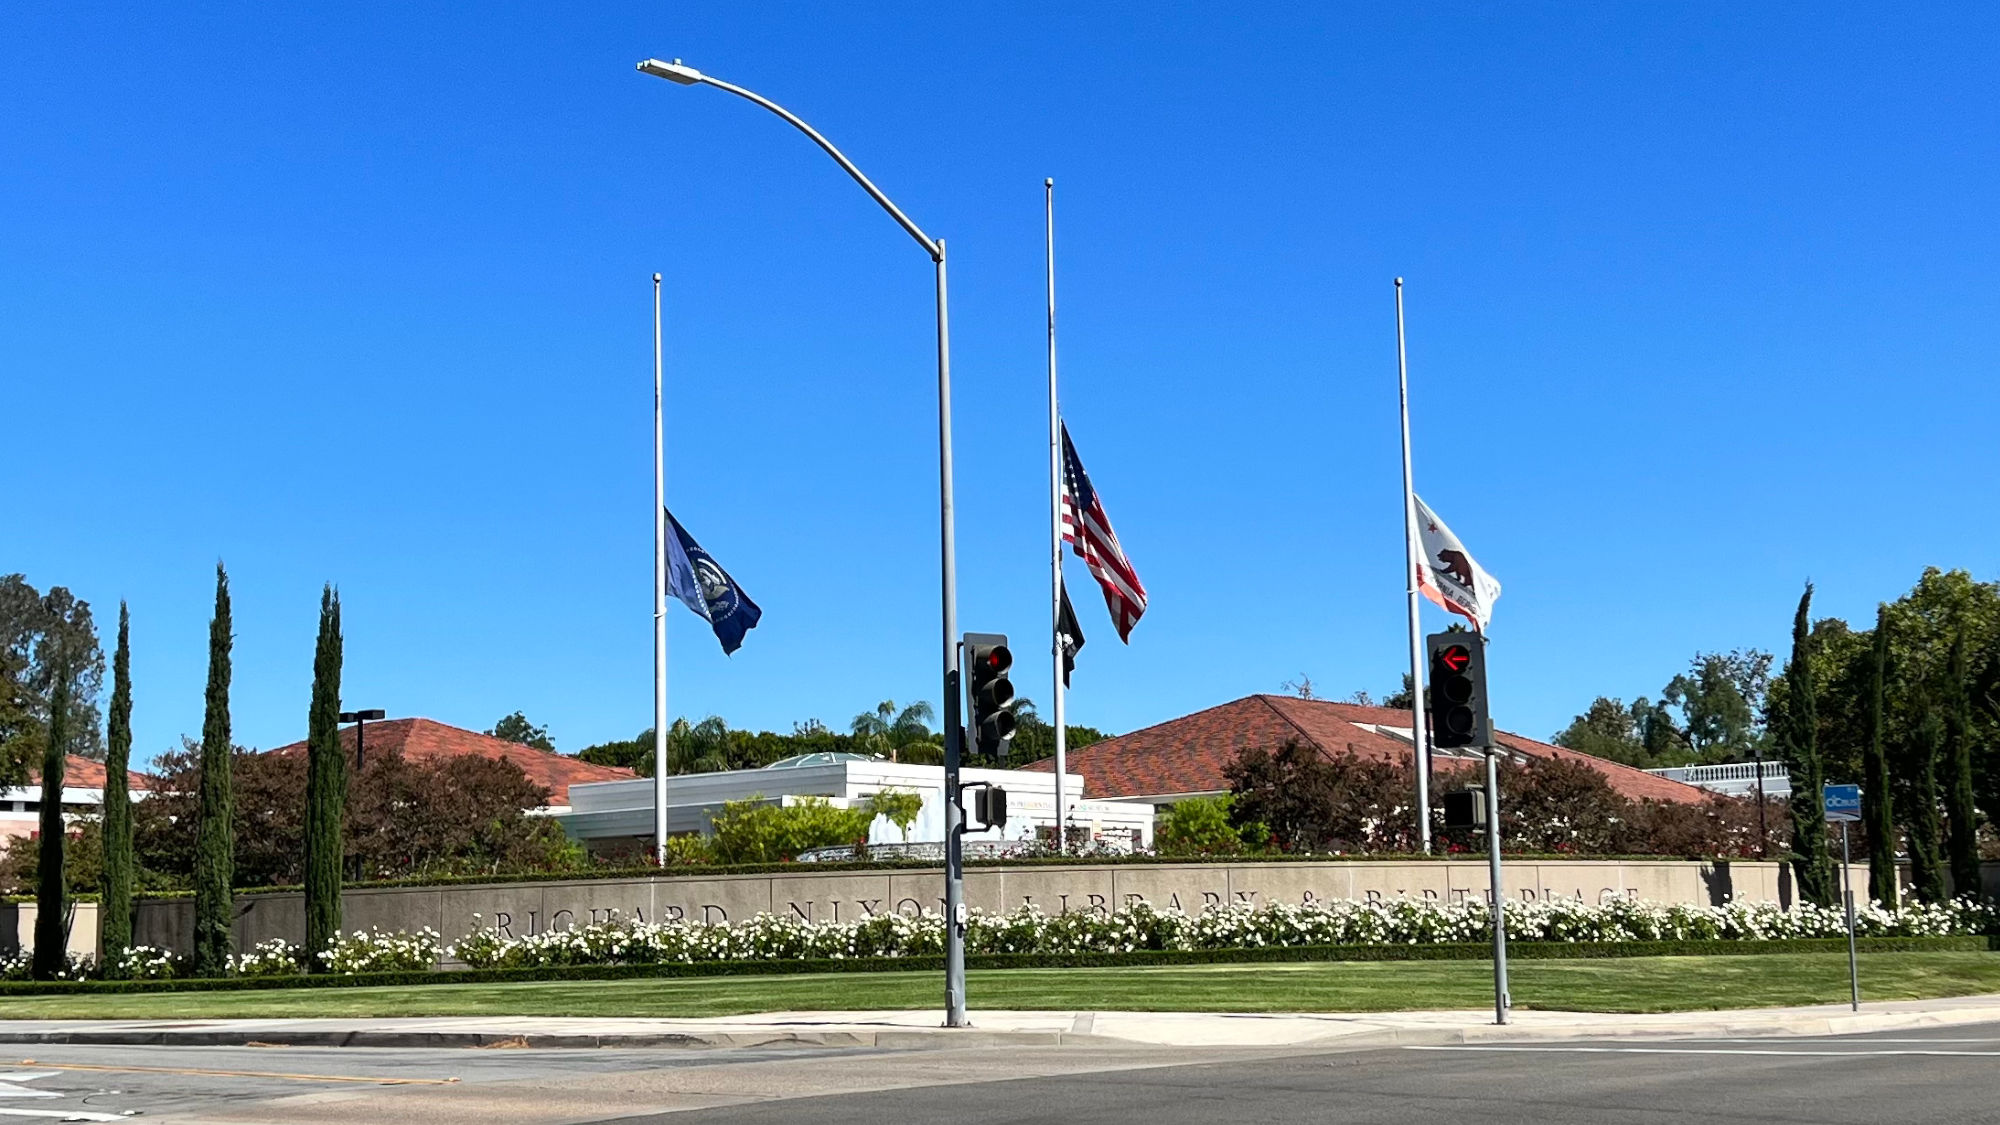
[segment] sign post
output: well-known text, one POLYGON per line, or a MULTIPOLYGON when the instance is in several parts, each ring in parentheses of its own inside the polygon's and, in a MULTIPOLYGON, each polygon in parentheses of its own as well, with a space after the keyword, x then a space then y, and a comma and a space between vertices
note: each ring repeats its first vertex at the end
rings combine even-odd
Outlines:
POLYGON ((1850 971, 1851 1009, 1859 1011, 1858 964, 1856 949, 1856 908, 1851 887, 1850 870, 1849 823, 1862 819, 1860 786, 1852 784, 1839 785, 1827 784, 1823 786, 1823 810, 1826 821, 1840 823, 1842 840, 1842 889, 1848 940, 1850 971))

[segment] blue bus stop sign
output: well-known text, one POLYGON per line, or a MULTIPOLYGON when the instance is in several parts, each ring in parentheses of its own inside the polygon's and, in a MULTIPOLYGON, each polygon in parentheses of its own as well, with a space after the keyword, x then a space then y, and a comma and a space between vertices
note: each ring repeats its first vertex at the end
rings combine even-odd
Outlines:
POLYGON ((1860 786, 1853 784, 1828 784, 1823 786, 1823 807, 1826 820, 1830 822, 1855 822, 1861 820, 1861 797, 1860 786))

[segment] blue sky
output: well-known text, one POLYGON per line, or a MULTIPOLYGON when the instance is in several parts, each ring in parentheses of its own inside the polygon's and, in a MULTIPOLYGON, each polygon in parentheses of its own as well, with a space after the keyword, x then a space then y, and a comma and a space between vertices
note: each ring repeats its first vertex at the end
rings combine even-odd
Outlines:
POLYGON ((805 139, 746 102, 637 75, 637 59, 674 56, 781 101, 826 132, 951 251, 962 627, 1014 634, 1024 694, 1047 698, 1041 178, 1057 178, 1065 415, 1153 604, 1122 648, 1080 566, 1070 572, 1089 639, 1072 697, 1073 720, 1123 731, 1309 674, 1324 694, 1389 690, 1405 666, 1391 277, 1406 276, 1418 488, 1506 587, 1491 632, 1497 722, 1546 737, 1598 694, 1651 694, 1698 649, 1783 645, 1800 583, 1817 581, 1822 613, 1863 617, 1933 563, 1994 575, 1991 421, 2000 406, 2000 103, 1991 84, 2000 13, 1979 4, 1890 9, 1704 5, 1374 6, 848 5, 106 6, 10 6, 0 26, 0 384, 6 391, 10 514, 0 567, 134 613, 135 725, 142 755, 199 729, 213 563, 227 560, 236 592, 235 732, 263 747, 303 734, 319 584, 336 581, 346 601, 346 702, 479 728, 520 707, 570 750, 650 723, 650 273, 666 273, 670 503, 766 610, 763 624, 732 659, 682 610, 673 615, 673 710, 777 729, 814 716, 837 726, 878 699, 938 699, 932 282, 927 258, 805 139))

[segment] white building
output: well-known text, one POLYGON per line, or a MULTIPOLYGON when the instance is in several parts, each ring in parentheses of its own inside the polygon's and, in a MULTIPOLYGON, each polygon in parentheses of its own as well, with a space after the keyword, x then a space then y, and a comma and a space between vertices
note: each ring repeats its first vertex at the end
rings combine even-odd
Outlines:
MULTIPOLYGON (((90 818, 101 814, 107 772, 103 762, 71 755, 67 758, 64 769, 63 812, 66 825, 81 817, 90 818)), ((25 785, 0 790, 0 847, 13 837, 34 837, 39 835, 42 793, 37 770, 32 770, 25 785)), ((152 780, 142 774, 128 772, 128 793, 133 801, 144 800, 152 780)))
MULTIPOLYGON (((1655 775, 1733 797, 1756 797, 1758 793, 1760 762, 1741 762, 1709 765, 1657 768, 1645 771, 1655 775)), ((1761 763, 1763 793, 1767 799, 1784 799, 1790 796, 1792 788, 1788 767, 1782 761, 1766 761, 1761 763)))
MULTIPOLYGON (((889 820, 878 817, 870 828, 870 844, 940 844, 944 839, 943 766, 897 763, 852 753, 816 753, 785 759, 760 769, 677 775, 668 779, 668 834, 709 833, 711 820, 726 802, 757 798, 788 806, 805 797, 822 797, 838 808, 856 807, 875 793, 891 789, 917 793, 924 804, 907 837, 889 820)), ((570 785, 570 810, 554 814, 569 833, 594 851, 651 845, 654 829, 654 781, 650 777, 570 785)), ((968 768, 961 771, 967 810, 973 808, 971 785, 990 782, 1007 792, 1008 820, 999 830, 965 832, 967 844, 1053 840, 1055 817, 1054 775, 1049 772, 968 768)), ((1064 794, 1069 807, 1070 840, 1088 840, 1118 850, 1152 846, 1153 808, 1135 803, 1083 799, 1083 778, 1068 774, 1064 794)))

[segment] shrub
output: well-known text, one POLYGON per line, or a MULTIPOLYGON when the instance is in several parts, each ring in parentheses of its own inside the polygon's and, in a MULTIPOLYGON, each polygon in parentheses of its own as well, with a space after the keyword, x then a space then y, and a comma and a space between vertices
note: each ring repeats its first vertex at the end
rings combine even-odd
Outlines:
POLYGON ((712 820, 713 834, 709 842, 718 863, 747 863, 789 860, 808 849, 853 844, 865 840, 875 815, 869 808, 846 809, 834 807, 825 797, 801 797, 792 805, 771 804, 758 794, 744 800, 727 802, 712 820))
POLYGON ((1233 795, 1225 794, 1219 796, 1190 798, 1169 806, 1155 821, 1154 850, 1161 856, 1230 855, 1258 850, 1269 837, 1269 830, 1259 821, 1239 826, 1232 821, 1233 795))
POLYGON ((253 948, 235 958, 232 967, 236 974, 246 976, 280 976, 297 975, 306 971, 305 952, 303 947, 281 938, 274 938, 256 944, 253 948))
POLYGON ((1224 768, 1231 785, 1233 820, 1240 828, 1255 824, 1267 825, 1276 846, 1287 852, 1338 852, 1412 850, 1415 844, 1414 773, 1407 765, 1362 758, 1351 751, 1327 756, 1311 745, 1293 741, 1272 752, 1257 748, 1246 749, 1224 768))
POLYGON ((426 927, 414 933, 356 930, 339 938, 321 954, 320 960, 329 972, 348 975, 364 973, 429 970, 437 964, 443 951, 440 935, 426 927))
POLYGON ((921 813, 923 802, 922 796, 913 790, 890 788, 879 791, 868 798, 867 807, 873 817, 886 818, 899 829, 904 842, 908 842, 909 831, 921 813))
POLYGON ((133 945, 113 953, 108 961, 102 966, 103 976, 113 979, 138 980, 158 980, 171 979, 178 975, 182 967, 182 960, 169 951, 146 945, 133 945))
MULTIPOLYGON (((1484 903, 1401 898, 1381 901, 1342 900, 1215 907, 1193 915, 1140 902, 1117 912, 1075 911, 1050 915, 1031 905, 998 915, 972 911, 966 937, 967 954, 1049 955, 1339 946, 1435 946, 1489 941, 1490 913, 1484 903)), ((930 913, 879 915, 841 923, 764 914, 736 923, 610 921, 509 939, 489 929, 466 936, 447 953, 475 968, 524 969, 587 965, 634 965, 728 961, 782 961, 935 956, 943 952, 943 920, 930 913)), ((1845 933, 1841 912, 1806 905, 1789 911, 1767 902, 1713 907, 1619 899, 1600 904, 1558 899, 1506 903, 1510 939, 1527 942, 1602 944, 1628 942, 1769 940, 1836 937, 1845 933)), ((1872 937, 1940 937, 1988 933, 2000 914, 1969 899, 1888 910, 1875 903, 1857 913, 1857 933, 1872 937)))

